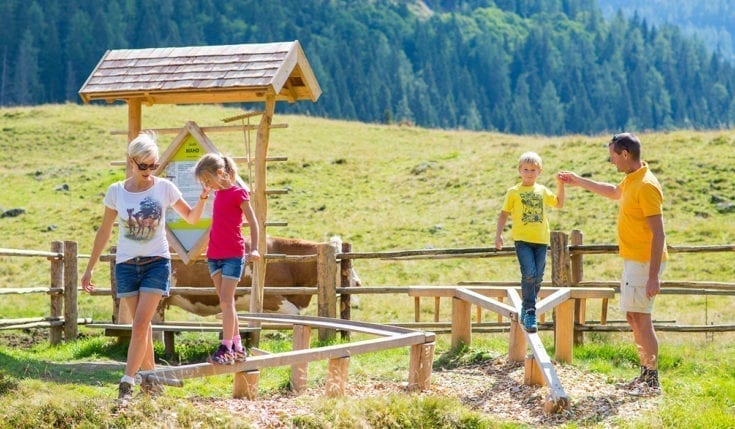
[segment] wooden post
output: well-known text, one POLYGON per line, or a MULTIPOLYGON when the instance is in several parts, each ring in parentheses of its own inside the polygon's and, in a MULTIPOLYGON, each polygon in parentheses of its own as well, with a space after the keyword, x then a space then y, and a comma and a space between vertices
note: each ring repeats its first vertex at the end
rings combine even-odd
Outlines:
POLYGON ((471 336, 472 332, 471 327, 471 303, 465 301, 457 298, 452 298, 452 305, 451 344, 452 348, 458 347, 462 344, 469 346, 471 345, 471 336))
POLYGON ((71 341, 77 338, 78 331, 77 322, 78 318, 77 301, 77 285, 79 284, 78 277, 77 243, 73 241, 64 241, 64 258, 63 262, 64 266, 64 336, 66 341, 71 341))
POLYGON ((600 324, 602 325, 606 325, 607 323, 608 303, 608 298, 603 298, 602 300, 602 304, 600 320, 600 324))
MULTIPOLYGON (((269 92, 265 97, 265 109, 257 130, 255 157, 255 171, 253 188, 251 198, 258 225, 259 237, 258 248, 262 254, 266 254, 267 244, 267 238, 265 226, 267 219, 267 198, 266 194, 267 180, 267 172, 266 163, 269 141, 269 133, 275 108, 275 94, 269 92)), ((253 262, 253 269, 251 285, 250 313, 262 313, 263 307, 266 261, 264 257, 259 260, 253 262)), ((252 340, 255 347, 259 344, 260 330, 253 332, 252 340)), ((249 321, 249 327, 260 327, 260 321, 249 321)))
POLYGON ((567 363, 572 363, 573 357, 574 308, 573 300, 569 299, 560 304, 556 307, 554 312, 555 316, 554 324, 555 334, 555 357, 557 361, 567 363))
POLYGON ((536 385, 543 386, 545 382, 542 371, 536 360, 532 354, 526 356, 525 361, 524 384, 529 386, 536 385))
MULTIPOLYGON (((142 110, 141 99, 132 98, 127 100, 128 108, 128 142, 130 142, 137 137, 140 133, 142 125, 142 110)), ((132 173, 130 164, 127 160, 127 147, 126 150, 125 156, 126 162, 126 177, 130 177, 132 173)))
POLYGON ((433 359, 435 347, 435 342, 413 345, 410 350, 409 373, 408 384, 407 388, 412 391, 417 390, 419 391, 427 389, 430 385, 430 380, 432 371, 433 359))
POLYGON ((420 314, 421 302, 420 304, 421 297, 419 296, 415 296, 414 299, 414 321, 418 323, 419 321, 420 323, 420 314))
MULTIPOLYGON (((352 276, 352 259, 340 259, 340 283, 341 287, 350 287, 350 280, 352 276)), ((351 320, 351 294, 340 294, 340 318, 344 320, 351 320)), ((352 249, 351 243, 342 243, 341 253, 350 253, 352 249)), ((350 331, 342 330, 340 333, 341 338, 349 340, 350 338, 350 331)))
POLYGON ((439 322, 440 318, 440 301, 441 297, 437 296, 435 297, 434 298, 434 322, 439 322))
MULTIPOLYGON (((318 301, 317 305, 318 309, 318 313, 319 317, 335 318, 336 314, 336 256, 336 250, 330 243, 321 243, 317 245, 317 273, 318 301)), ((319 328, 319 340, 324 341, 334 339, 336 335, 335 329, 319 328)))
MULTIPOLYGON (((579 285, 578 284, 583 281, 583 254, 576 254, 570 257, 571 273, 571 286, 579 285)), ((572 230, 570 236, 570 245, 574 246, 583 245, 583 233, 578 230, 572 230)))
MULTIPOLYGON (((574 286, 578 285, 583 279, 583 265, 582 254, 577 254, 570 257, 571 267, 571 285, 574 286)), ((575 324, 584 324, 586 320, 586 299, 575 300, 575 324)), ((581 231, 572 229, 570 237, 570 244, 574 246, 583 244, 583 235, 581 231)), ((582 345, 584 342, 584 331, 574 331, 574 345, 582 345)))
POLYGON ((511 323, 509 335, 509 361, 514 362, 521 362, 525 359, 526 346, 527 348, 525 333, 520 323, 520 317, 522 305, 522 300, 517 291, 513 288, 507 288, 507 294, 511 305, 516 309, 516 313, 511 319, 511 323))
POLYGON ((570 276, 571 264, 568 243, 568 235, 562 232, 556 231, 552 231, 551 234, 551 247, 550 245, 552 264, 552 285, 555 287, 568 287, 570 283, 570 276))
POLYGON ((345 388, 348 376, 348 371, 350 359, 348 355, 347 357, 329 359, 328 366, 328 373, 326 383, 326 395, 329 397, 339 397, 344 396, 345 388))
MULTIPOLYGON (((307 388, 308 374, 308 362, 302 363, 291 365, 291 379, 290 377, 291 390, 297 393, 301 393, 307 388)), ((293 325, 293 350, 299 350, 308 349, 310 346, 310 341, 311 327, 307 325, 293 325)))
MULTIPOLYGON (((50 289, 62 289, 64 286, 64 267, 63 258, 49 258, 50 262, 50 289)), ((50 317, 52 320, 61 318, 63 309, 63 295, 52 293, 50 296, 50 317)), ((52 326, 49 331, 49 341, 51 345, 56 345, 61 342, 62 334, 62 326, 52 326)), ((64 254, 64 244, 60 241, 52 241, 50 252, 64 254)))
POLYGON ((517 320, 512 320, 511 322, 509 340, 509 353, 508 360, 512 362, 519 362, 524 361, 527 347, 523 329, 517 320))
POLYGON ((238 372, 234 374, 233 394, 233 398, 239 399, 244 398, 249 400, 253 400, 257 398, 260 370, 251 370, 249 371, 238 372))

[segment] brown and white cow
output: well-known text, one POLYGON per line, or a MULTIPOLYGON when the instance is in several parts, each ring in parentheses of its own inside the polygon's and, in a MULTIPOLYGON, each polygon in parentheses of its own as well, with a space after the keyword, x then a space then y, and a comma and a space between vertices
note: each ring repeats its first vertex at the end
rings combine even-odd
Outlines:
MULTIPOLYGON (((317 287, 317 262, 281 261, 267 262, 265 281, 265 287, 317 287)), ((172 261, 172 287, 212 287, 206 259, 201 259, 187 266, 179 261, 172 261)), ((164 302, 168 306, 177 306, 189 312, 202 316, 214 315, 220 312, 219 299, 216 295, 187 295, 173 294, 164 302)), ((264 294, 263 308, 265 312, 297 314, 309 305, 313 295, 286 295, 264 294)), ((260 253, 294 255, 316 255, 318 242, 276 237, 267 237, 267 252, 260 253)), ((236 307, 238 311, 249 311, 250 295, 237 296, 236 307)), ((251 265, 247 264, 241 280, 238 285, 247 287, 251 285, 252 274, 251 265)), ((359 286, 361 281, 353 269, 350 275, 350 286, 359 286)), ((341 253, 341 239, 334 237, 329 241, 341 253)), ((249 247, 249 235, 245 239, 249 247)))

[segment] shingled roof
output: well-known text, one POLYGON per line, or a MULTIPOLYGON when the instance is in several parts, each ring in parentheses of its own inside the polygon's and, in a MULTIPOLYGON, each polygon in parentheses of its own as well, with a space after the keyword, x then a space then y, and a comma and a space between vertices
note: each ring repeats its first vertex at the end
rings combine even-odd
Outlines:
POLYGON ((148 104, 170 104, 248 102, 262 101, 267 93, 275 94, 277 100, 293 102, 300 100, 316 101, 321 94, 321 89, 298 41, 277 43, 168 48, 108 50, 78 93, 85 103, 95 100, 107 101, 139 99, 148 104))

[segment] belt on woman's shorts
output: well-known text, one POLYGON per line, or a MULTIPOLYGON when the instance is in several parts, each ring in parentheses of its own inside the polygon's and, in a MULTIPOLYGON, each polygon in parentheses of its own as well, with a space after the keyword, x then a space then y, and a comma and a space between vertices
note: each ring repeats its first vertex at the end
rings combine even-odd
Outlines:
POLYGON ((163 257, 159 256, 149 256, 145 257, 137 257, 124 261, 123 263, 127 264, 138 265, 144 265, 163 259, 163 257))

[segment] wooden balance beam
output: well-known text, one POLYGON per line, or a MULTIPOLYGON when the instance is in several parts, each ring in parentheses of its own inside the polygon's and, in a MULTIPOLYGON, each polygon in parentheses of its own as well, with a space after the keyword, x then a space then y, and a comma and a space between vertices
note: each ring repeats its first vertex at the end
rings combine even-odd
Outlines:
MULTIPOLYGON (((189 323, 185 322, 178 322, 170 324, 164 323, 151 325, 153 332, 163 332, 164 352, 169 359, 175 355, 175 334, 183 332, 210 332, 219 333, 223 330, 221 323, 201 323, 193 322, 189 323)), ((114 337, 123 338, 130 337, 132 328, 132 324, 96 323, 90 323, 85 326, 92 328, 104 329, 104 335, 114 337)), ((252 332, 259 332, 261 328, 245 327, 240 327, 240 333, 246 335, 252 332)))
POLYGON ((206 363, 169 367, 140 372, 144 384, 158 383, 182 387, 184 379, 195 378, 232 373, 236 374, 232 397, 253 399, 257 391, 257 383, 260 369, 269 367, 292 366, 291 384, 293 390, 299 393, 305 386, 308 363, 315 360, 329 359, 329 367, 326 386, 328 396, 342 396, 344 392, 350 355, 375 352, 400 347, 411 346, 408 383, 408 388, 412 390, 421 390, 428 387, 432 368, 435 336, 433 333, 416 331, 404 328, 368 323, 318 317, 269 314, 250 314, 238 316, 241 321, 277 322, 294 325, 294 350, 288 352, 271 354, 263 353, 250 357, 244 362, 238 362, 232 365, 214 365, 206 363), (310 327, 318 327, 364 333, 381 336, 380 338, 337 345, 309 349, 310 327))

